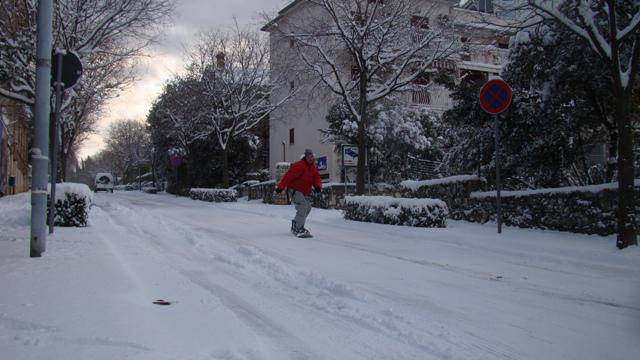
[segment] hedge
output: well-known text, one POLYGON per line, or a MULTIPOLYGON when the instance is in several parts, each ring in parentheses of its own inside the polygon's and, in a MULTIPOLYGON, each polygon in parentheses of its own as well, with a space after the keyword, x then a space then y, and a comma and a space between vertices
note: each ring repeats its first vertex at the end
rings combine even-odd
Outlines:
POLYGON ((345 219, 352 220, 385 224, 400 225, 420 227, 437 227, 441 228, 446 227, 446 222, 449 212, 446 203, 438 199, 417 199, 397 198, 386 196, 345 196, 345 203, 343 211, 345 219))
POLYGON ((228 189, 218 189, 196 188, 192 188, 189 192, 189 196, 191 199, 198 200, 213 202, 237 202, 238 194, 236 190, 228 189))

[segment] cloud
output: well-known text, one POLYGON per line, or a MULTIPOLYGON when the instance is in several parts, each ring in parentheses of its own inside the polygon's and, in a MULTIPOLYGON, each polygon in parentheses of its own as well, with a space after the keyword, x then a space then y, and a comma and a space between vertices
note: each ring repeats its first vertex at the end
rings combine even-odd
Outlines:
POLYGON ((163 84, 173 76, 183 71, 184 67, 184 49, 190 45, 199 31, 210 29, 217 29, 224 30, 234 26, 234 16, 241 26, 255 27, 257 32, 261 24, 259 12, 278 10, 291 2, 288 0, 179 0, 176 11, 174 25, 166 29, 164 34, 156 45, 149 49, 149 58, 143 58, 137 68, 139 80, 106 105, 105 116, 100 120, 98 133, 90 137, 83 145, 80 151, 80 158, 95 154, 104 147, 103 136, 109 124, 121 119, 133 119, 141 121, 145 119, 154 99, 161 93, 163 84))

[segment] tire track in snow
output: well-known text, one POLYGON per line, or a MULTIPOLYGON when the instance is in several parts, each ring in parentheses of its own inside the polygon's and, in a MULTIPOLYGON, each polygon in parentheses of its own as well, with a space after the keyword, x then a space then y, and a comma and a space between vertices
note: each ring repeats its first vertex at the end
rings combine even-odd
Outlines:
MULTIPOLYGON (((163 262, 180 274, 191 283, 206 291, 216 298, 243 323, 254 331, 259 338, 267 340, 280 354, 286 354, 286 358, 295 360, 318 359, 324 358, 313 351, 304 341, 288 331, 284 327, 273 320, 226 287, 214 283, 208 279, 203 271, 187 270, 178 264, 176 256, 180 258, 180 262, 188 263, 195 260, 204 265, 210 265, 210 259, 192 253, 176 252, 175 247, 170 247, 158 240, 157 228, 145 228, 133 220, 135 217, 126 216, 120 217, 113 213, 107 213, 111 222, 123 229, 134 229, 140 238, 156 249, 156 253, 165 257, 163 262), (166 255, 172 254, 173 258, 166 255)), ((129 215, 135 213, 137 217, 145 217, 148 219, 156 219, 147 209, 133 209, 127 207, 129 215)), ((164 219, 162 228, 167 229, 167 225, 175 221, 170 219, 164 219)), ((123 210, 121 205, 114 207, 105 207, 109 210, 123 210)), ((173 226, 174 231, 181 227, 173 226)))
MULTIPOLYGON (((258 269, 253 271, 254 275, 262 276, 266 274, 277 282, 286 286, 290 290, 284 292, 275 286, 271 288, 292 300, 300 306, 320 313, 332 315, 334 319, 342 322, 346 321, 359 327, 414 348, 436 359, 463 359, 452 352, 453 348, 460 347, 460 343, 456 341, 440 327, 430 324, 426 327, 422 326, 418 333, 414 331, 419 329, 407 319, 387 309, 388 304, 377 302, 368 305, 378 309, 372 312, 352 303, 364 301, 361 297, 353 294, 353 290, 348 287, 328 281, 323 277, 311 273, 305 274, 299 271, 292 271, 280 261, 272 262, 269 258, 279 258, 283 255, 272 256, 259 249, 257 256, 253 246, 254 242, 232 233, 219 229, 206 228, 198 225, 186 228, 193 220, 188 218, 178 223, 175 219, 163 218, 162 222, 166 228, 170 224, 173 231, 180 232, 180 228, 184 228, 184 233, 193 234, 194 227, 200 233, 211 234, 215 240, 222 240, 233 246, 242 245, 235 250, 246 258, 233 260, 234 254, 218 255, 213 258, 246 270, 246 265, 254 265, 258 269), (323 298, 322 291, 328 291, 329 295, 323 298), (443 342, 449 344, 443 347, 443 342)), ((236 315, 251 325, 258 321, 258 329, 262 329, 265 323, 255 316, 255 309, 247 308, 246 303, 236 315)), ((213 289, 201 273, 195 278, 188 272, 181 271, 195 283, 217 294, 220 288, 213 289)), ((472 343, 464 347, 469 351, 481 347, 494 354, 501 352, 494 349, 487 343, 483 345, 472 343)), ((156 236, 148 233, 150 239, 157 245, 165 247, 163 253, 171 251, 165 245, 153 240, 156 236)), ((152 212, 142 209, 151 218, 157 218, 158 212, 152 212)), ((239 297, 227 294, 231 305, 239 297)), ((512 359, 508 350, 502 352, 504 359, 512 359)), ((193 260, 193 258, 182 254, 183 258, 193 260)), ((276 328, 275 335, 280 332, 276 328)))

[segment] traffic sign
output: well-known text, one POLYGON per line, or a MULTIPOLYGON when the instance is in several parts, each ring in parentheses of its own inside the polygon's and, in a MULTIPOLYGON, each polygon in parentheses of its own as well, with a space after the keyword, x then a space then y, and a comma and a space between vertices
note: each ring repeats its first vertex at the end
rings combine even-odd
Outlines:
POLYGON ((181 155, 177 155, 177 154, 175 155, 171 155, 170 158, 170 162, 173 167, 177 167, 181 165, 183 161, 183 157, 181 155))
POLYGON ((358 159, 357 160, 358 154, 358 146, 352 145, 343 145, 342 148, 342 156, 343 154, 342 161, 343 167, 356 167, 358 159))
POLYGON ((322 156, 317 158, 316 159, 316 166, 318 171, 322 171, 327 170, 327 156, 322 156))
POLYGON ((481 108, 486 112, 493 115, 501 113, 507 109, 511 102, 512 98, 512 93, 508 84, 501 79, 493 79, 484 84, 480 91, 480 96, 479 100, 481 108))
MULTIPOLYGON (((67 51, 62 57, 62 81, 64 85, 64 89, 66 90, 76 85, 83 72, 82 64, 77 55, 69 51, 67 51)), ((54 50, 52 54, 51 73, 51 86, 54 87, 57 78, 58 64, 57 66, 58 58, 56 51, 54 50)))

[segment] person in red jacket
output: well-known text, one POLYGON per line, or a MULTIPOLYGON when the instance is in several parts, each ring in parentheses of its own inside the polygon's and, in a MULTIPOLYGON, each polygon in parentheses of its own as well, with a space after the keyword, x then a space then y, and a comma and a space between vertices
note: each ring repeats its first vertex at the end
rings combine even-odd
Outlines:
POLYGON ((296 209, 296 215, 292 222, 291 232, 295 235, 301 237, 307 237, 311 236, 308 230, 304 228, 305 222, 308 215, 311 210, 311 203, 309 198, 312 188, 316 192, 320 192, 322 186, 320 176, 315 164, 315 157, 311 149, 305 149, 302 159, 292 164, 288 171, 276 187, 276 192, 280 193, 287 188, 290 197, 296 209))

